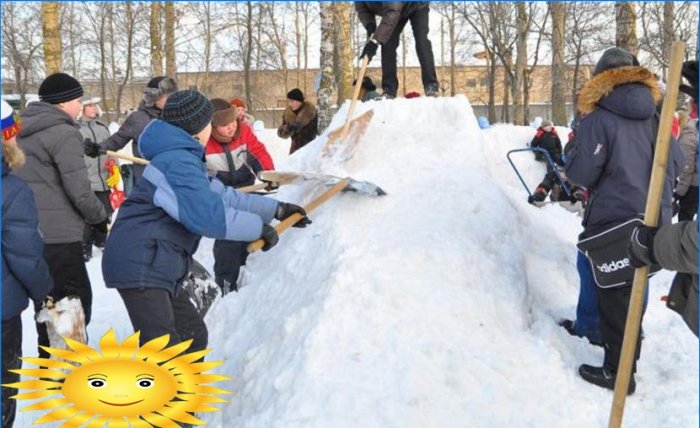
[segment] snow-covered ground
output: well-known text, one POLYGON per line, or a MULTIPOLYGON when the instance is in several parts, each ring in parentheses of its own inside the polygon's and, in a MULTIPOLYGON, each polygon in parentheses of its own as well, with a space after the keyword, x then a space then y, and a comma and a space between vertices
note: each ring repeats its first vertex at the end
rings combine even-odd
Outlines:
MULTIPOLYGON (((344 192, 309 215, 314 223, 305 229, 290 229, 271 252, 252 254, 245 270, 242 290, 215 303, 207 316, 212 360, 226 361, 217 371, 234 379, 222 387, 236 392, 221 412, 202 416, 213 427, 605 427, 613 394, 584 382, 576 375, 579 363, 600 364, 603 350, 568 334, 556 324, 561 317, 574 317, 578 288, 575 241, 581 229, 579 217, 553 204, 540 209, 527 204, 525 191, 504 156, 509 149, 524 147, 534 134, 533 128, 499 125, 481 132, 466 98, 395 100, 361 104, 358 114, 371 107, 376 113, 352 160, 320 160, 324 136, 287 158, 288 140, 279 140, 272 129, 259 134, 273 154, 278 169, 324 172, 372 181, 389 193, 380 199, 344 192)), ((651 281, 649 305, 644 321, 645 337, 637 375, 637 393, 627 399, 624 423, 631 427, 698 427, 698 342, 679 317, 658 300, 668 291, 673 274, 665 271, 651 281)), ((95 294, 90 340, 93 346, 110 326, 122 340, 132 331, 118 293, 103 286, 99 255, 88 264, 95 294)), ((533 188, 546 172, 529 152, 515 156, 526 182, 533 188)), ((304 204, 322 191, 318 186, 282 186, 278 198, 304 204)), ((30 355, 36 347, 30 310, 25 313, 24 349, 30 355)), ((209 270, 213 266, 212 240, 204 239, 196 256, 209 270)), ((27 427, 40 413, 19 414, 16 427, 27 427)), ((331 128, 340 125, 348 105, 335 118, 331 128)))

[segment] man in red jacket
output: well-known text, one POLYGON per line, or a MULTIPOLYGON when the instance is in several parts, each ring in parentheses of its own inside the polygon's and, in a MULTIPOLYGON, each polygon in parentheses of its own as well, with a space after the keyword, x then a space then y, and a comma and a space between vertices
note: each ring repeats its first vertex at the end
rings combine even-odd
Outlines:
MULTIPOLYGON (((212 121, 212 134, 206 146, 206 162, 209 173, 222 181, 225 185, 233 187, 241 187, 250 185, 254 183, 258 172, 265 170, 274 170, 274 163, 265 146, 257 139, 250 126, 242 120, 238 113, 238 108, 233 106, 223 99, 217 98, 210 100, 215 109, 212 121)), ((216 283, 221 287, 224 294, 237 289, 237 281, 241 267, 245 264, 248 253, 246 248, 247 242, 216 240, 213 249, 215 262, 214 267, 216 283)))

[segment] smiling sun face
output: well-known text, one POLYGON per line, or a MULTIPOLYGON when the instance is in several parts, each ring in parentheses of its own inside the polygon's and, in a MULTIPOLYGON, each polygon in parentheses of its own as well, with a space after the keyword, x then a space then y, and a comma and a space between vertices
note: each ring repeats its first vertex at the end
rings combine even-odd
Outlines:
POLYGON ((126 423, 136 427, 155 427, 178 426, 173 423, 204 424, 192 414, 196 412, 211 412, 220 410, 207 403, 223 403, 227 401, 210 394, 229 394, 230 392, 203 384, 230 379, 228 377, 203 373, 222 364, 222 362, 197 362, 207 354, 208 350, 184 354, 191 340, 166 348, 170 337, 162 336, 138 347, 138 332, 119 344, 112 329, 100 339, 101 354, 89 346, 66 338, 66 342, 72 350, 45 348, 49 353, 64 360, 37 358, 23 358, 23 361, 46 368, 11 370, 16 373, 38 379, 23 381, 5 386, 32 391, 16 395, 15 400, 47 398, 21 410, 52 410, 33 423, 38 424, 68 419, 63 426, 81 426, 87 422, 92 426, 102 426, 106 423, 116 426, 126 423))

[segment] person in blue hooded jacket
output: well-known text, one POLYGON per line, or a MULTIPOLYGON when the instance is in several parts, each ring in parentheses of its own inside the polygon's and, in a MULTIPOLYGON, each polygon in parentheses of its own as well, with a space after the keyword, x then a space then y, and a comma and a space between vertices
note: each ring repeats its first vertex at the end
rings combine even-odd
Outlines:
MULTIPOLYGON (((576 133, 576 143, 572 148, 565 172, 573 183, 589 189, 590 195, 582 224, 584 228, 581 239, 591 237, 644 213, 649 185, 659 122, 657 107, 662 97, 657 81, 652 72, 640 66, 636 58, 624 49, 615 47, 605 51, 595 67, 593 77, 584 86, 579 94, 578 109, 583 115, 576 133)), ((579 367, 579 374, 586 381, 605 388, 614 389, 631 292, 631 283, 619 287, 597 288, 597 298, 600 320, 600 331, 605 351, 603 365, 599 367, 584 364, 579 367)), ((660 224, 670 223, 672 215, 672 191, 674 180, 683 162, 679 147, 673 140, 664 186, 660 224)), ((641 334, 636 345, 634 371, 640 354, 641 334)), ((633 375, 627 393, 632 394, 637 386, 633 375)))
POLYGON ((192 90, 174 92, 165 103, 161 120, 155 120, 148 124, 139 138, 139 150, 150 163, 144 170, 142 178, 122 206, 106 243, 102 264, 103 275, 107 287, 117 289, 123 300, 135 331, 140 331, 140 344, 169 333, 171 345, 192 338, 190 352, 204 349, 207 344, 207 328, 181 286, 202 236, 235 241, 253 241, 261 238, 265 241, 264 252, 276 244, 278 237, 273 227, 268 224, 273 218, 282 220, 295 213, 305 216, 295 226, 302 227, 310 223, 302 207, 259 196, 242 194, 222 184, 218 179, 208 177, 204 161, 204 146, 210 137, 213 106, 202 94, 192 90))
MULTIPOLYGON (((42 302, 53 288, 53 281, 43 255, 44 251, 44 242, 38 230, 39 221, 33 192, 27 184, 16 176, 10 173, 12 169, 21 167, 24 162, 24 154, 16 144, 16 136, 20 128, 20 124, 10 105, 2 100, 2 113, 2 384, 9 384, 19 382, 21 376, 8 370, 21 368, 22 344, 22 330, 21 313, 27 308, 30 299, 36 302, 42 302)), ((17 388, 2 387, 2 428, 12 428, 16 411, 16 400, 9 398, 17 393, 17 388)))

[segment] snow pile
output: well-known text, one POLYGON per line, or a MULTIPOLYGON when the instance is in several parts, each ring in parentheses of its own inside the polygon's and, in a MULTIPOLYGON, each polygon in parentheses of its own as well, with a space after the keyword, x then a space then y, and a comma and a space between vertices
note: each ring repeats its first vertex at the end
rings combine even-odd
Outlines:
MULTIPOLYGON (((359 105, 357 115, 371 107, 376 113, 352 160, 320 160, 324 136, 286 159, 274 158, 279 170, 322 172, 372 181, 388 192, 388 197, 373 198, 352 193, 339 194, 310 215, 314 223, 304 230, 290 229, 271 252, 252 254, 243 275, 243 289, 215 303, 208 315, 210 359, 226 361, 215 371, 234 378, 223 387, 236 392, 220 413, 202 415, 211 427, 504 427, 605 426, 613 393, 585 383, 575 372, 580 363, 600 364, 603 350, 567 334, 556 321, 574 315, 578 288, 575 245, 581 218, 552 204, 538 210, 526 203, 526 193, 505 158, 507 150, 524 147, 534 135, 534 128, 499 125, 482 132, 465 97, 372 102, 359 105)), ((626 401, 625 426, 698 426, 698 342, 679 317, 658 301, 667 291, 673 274, 665 272, 653 278, 645 324, 645 339, 637 376, 637 393, 626 401)), ((117 293, 103 288, 99 255, 88 266, 95 292, 95 306, 89 332, 93 347, 110 326, 122 340, 132 329, 117 293)), ((281 187, 278 199, 306 203, 323 191, 323 186, 307 184, 281 187)), ((544 165, 534 162, 531 152, 514 157, 531 189, 545 174, 544 165)), ((212 271, 212 240, 203 240, 196 258, 212 271)), ((26 311, 24 346, 30 355, 35 345, 30 311, 26 311)), ((41 412, 19 414, 17 427, 27 427, 41 412)), ((260 140, 289 149, 270 129, 260 140)), ((329 129, 340 126, 348 108, 345 104, 329 129)), ((558 131, 565 140, 566 128, 558 131)))

